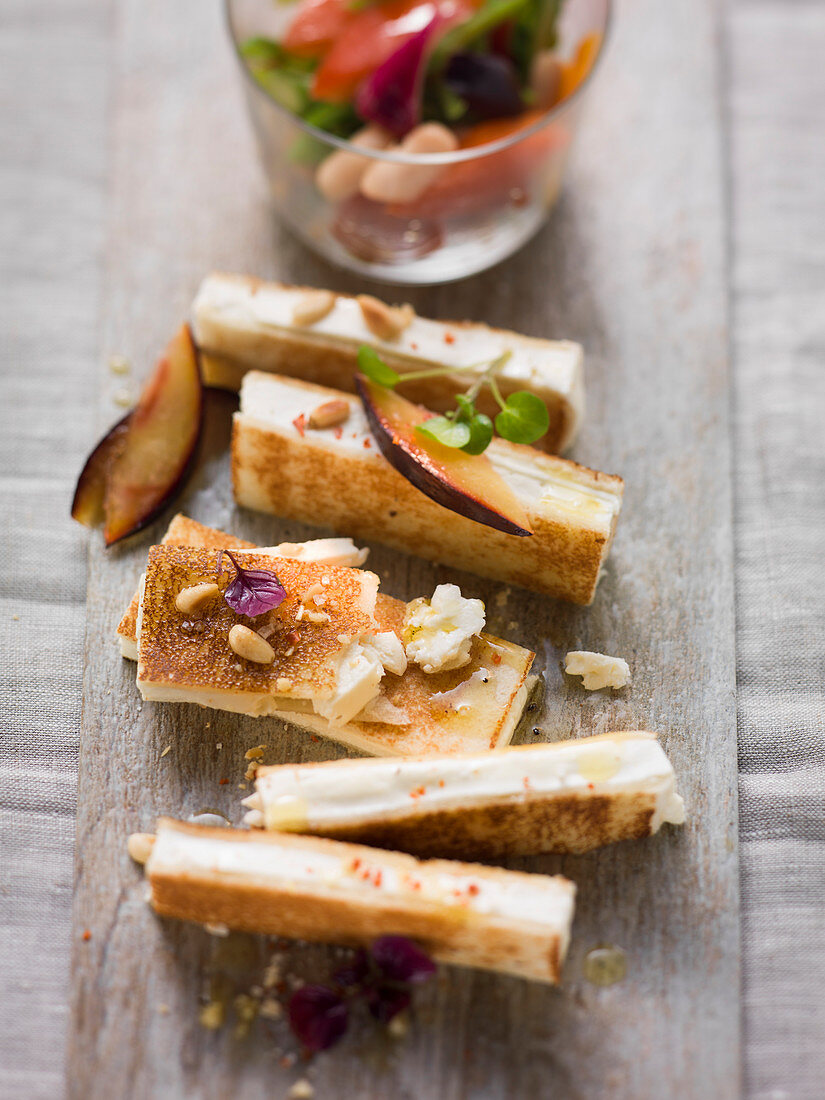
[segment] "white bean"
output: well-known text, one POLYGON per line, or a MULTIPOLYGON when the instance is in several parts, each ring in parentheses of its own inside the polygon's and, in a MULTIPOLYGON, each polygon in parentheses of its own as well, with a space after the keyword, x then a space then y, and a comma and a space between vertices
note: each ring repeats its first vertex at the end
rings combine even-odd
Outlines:
MULTIPOLYGON (((370 159, 345 150, 337 150, 328 156, 317 169, 315 180, 322 195, 330 202, 340 202, 352 197, 358 192, 362 177, 372 163, 370 159)), ((391 143, 391 138, 386 132, 375 126, 367 126, 352 137, 351 143, 361 148, 379 150, 387 148, 391 143)))
POLYGON ((544 50, 536 54, 531 67, 530 80, 530 87, 534 97, 534 106, 541 110, 548 110, 558 102, 560 96, 562 83, 562 64, 556 55, 550 50, 544 50))
MULTIPOLYGON (((381 161, 374 161, 361 179, 361 193, 370 200, 383 203, 410 203, 419 198, 444 171, 445 165, 423 165, 419 166, 381 161)), ((454 152, 458 147, 458 140, 453 132, 439 123, 424 123, 412 130, 397 148, 398 152, 409 154, 429 154, 454 152)))

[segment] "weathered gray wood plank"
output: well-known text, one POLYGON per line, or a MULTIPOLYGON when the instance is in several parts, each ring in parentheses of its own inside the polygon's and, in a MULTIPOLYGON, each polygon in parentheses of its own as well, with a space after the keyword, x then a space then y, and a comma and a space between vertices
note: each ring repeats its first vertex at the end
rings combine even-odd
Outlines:
MULTIPOLYGON (((561 870, 579 883, 579 906, 565 986, 560 992, 488 975, 447 972, 421 999, 409 1038, 388 1057, 365 1054, 358 1040, 317 1061, 310 1073, 319 1096, 398 1096, 731 1097, 739 1091, 738 887, 723 187, 721 179, 715 8, 710 0, 629 0, 620 6, 616 32, 563 200, 546 231, 513 261, 465 284, 407 295, 424 314, 474 317, 536 333, 581 339, 588 352, 589 418, 574 457, 626 476, 628 501, 608 573, 592 609, 575 609, 513 591, 499 608, 494 585, 374 548, 371 561, 389 592, 411 598, 451 575, 490 604, 493 628, 536 649, 549 686, 542 725, 551 737, 639 726, 659 730, 678 770, 691 818, 684 830, 585 857, 523 861, 531 869, 561 870), (559 671, 565 649, 582 647, 623 654, 635 672, 632 688, 611 699, 587 697, 559 671), (628 978, 608 990, 589 986, 581 975, 586 950, 605 941, 626 949, 628 978)), ((300 1071, 280 1068, 276 1051, 286 1030, 245 1043, 201 1030, 196 1003, 215 942, 198 929, 161 925, 145 907, 142 881, 124 853, 127 834, 150 826, 157 812, 190 813, 216 806, 237 822, 244 749, 266 741, 268 760, 316 758, 339 751, 277 726, 176 707, 140 706, 130 666, 122 663, 109 639, 158 527, 134 545, 105 555, 94 539, 90 555, 75 914, 74 1006, 69 1067, 70 1093, 77 1097, 250 1097, 278 1095, 300 1071)), ((106 343, 147 369, 207 269, 221 266, 351 290, 361 285, 310 256, 273 223, 254 162, 215 5, 125 1, 119 4, 106 343)), ((181 507, 197 518, 265 542, 308 536, 310 529, 237 512, 232 503, 223 445, 228 405, 214 407, 207 455, 181 507)), ((326 949, 294 949, 292 970, 320 977, 329 966, 326 949)))

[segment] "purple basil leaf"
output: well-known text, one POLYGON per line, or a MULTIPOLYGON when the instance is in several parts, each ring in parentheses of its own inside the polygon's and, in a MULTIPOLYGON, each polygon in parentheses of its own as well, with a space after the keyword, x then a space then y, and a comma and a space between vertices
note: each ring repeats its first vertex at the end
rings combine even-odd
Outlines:
POLYGON ((509 59, 495 54, 457 53, 450 58, 444 74, 444 80, 449 90, 465 102, 472 113, 477 119, 491 119, 519 115, 524 109, 516 68, 509 59))
POLYGON ((223 553, 229 557, 236 570, 236 577, 227 587, 224 593, 225 602, 237 613, 250 617, 254 617, 278 607, 286 596, 286 592, 275 573, 269 570, 253 569, 246 569, 240 566, 230 551, 224 550, 218 560, 218 570, 220 574, 223 553))
POLYGON ((421 949, 405 937, 393 935, 379 937, 373 944, 371 950, 374 961, 386 979, 393 981, 416 983, 426 981, 436 972, 436 965, 421 949))
POLYGON ((365 982, 369 973, 369 962, 367 954, 363 949, 358 949, 351 962, 334 973, 334 980, 337 985, 345 987, 358 986, 365 982))
POLYGON ((368 1009, 372 1016, 383 1023, 388 1023, 397 1015, 409 1006, 411 999, 410 991, 386 986, 380 986, 368 992, 367 999, 368 1009))
POLYGON ((322 985, 306 985, 297 990, 292 996, 289 1003, 289 1021, 291 1029, 297 1038, 307 1050, 315 1052, 327 1049, 340 1040, 346 1030, 348 1022, 348 1007, 343 998, 332 990, 322 985))
POLYGON ((363 119, 377 124, 399 138, 404 137, 421 119, 421 89, 426 67, 428 42, 442 20, 437 13, 427 25, 405 42, 362 83, 356 97, 356 110, 363 119))

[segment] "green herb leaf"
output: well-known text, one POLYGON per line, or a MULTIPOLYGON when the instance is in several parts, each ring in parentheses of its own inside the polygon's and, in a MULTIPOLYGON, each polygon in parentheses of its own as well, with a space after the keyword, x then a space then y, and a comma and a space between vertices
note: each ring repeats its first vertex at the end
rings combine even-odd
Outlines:
POLYGON ((417 433, 451 448, 460 449, 465 447, 471 440, 471 429, 467 423, 450 419, 446 416, 435 416, 416 426, 417 433))
POLYGON ((508 396, 501 412, 495 417, 495 428, 499 435, 512 442, 527 444, 535 442, 547 432, 549 425, 549 414, 545 403, 535 395, 527 391, 518 391, 508 396))
POLYGON ((469 423, 470 439, 462 448, 467 454, 478 455, 484 452, 493 438, 493 424, 489 417, 484 414, 476 414, 469 423))
POLYGON ((358 350, 358 364, 361 372, 372 381, 382 386, 392 388, 401 380, 401 376, 384 362, 374 349, 363 344, 358 350))
POLYGON ((456 394, 456 401, 458 408, 455 415, 456 419, 469 423, 475 414, 475 408, 474 401, 464 394, 456 394))

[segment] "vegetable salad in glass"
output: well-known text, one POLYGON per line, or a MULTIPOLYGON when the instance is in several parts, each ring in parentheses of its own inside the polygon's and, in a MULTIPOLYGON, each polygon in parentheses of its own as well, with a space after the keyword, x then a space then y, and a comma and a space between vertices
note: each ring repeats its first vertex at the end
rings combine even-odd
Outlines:
POLYGON ((608 20, 609 0, 294 0, 227 0, 230 27, 245 74, 247 98, 276 207, 303 238, 334 262, 371 276, 405 283, 435 283, 469 275, 502 260, 533 235, 556 199, 581 106, 581 94, 601 50, 608 20))

